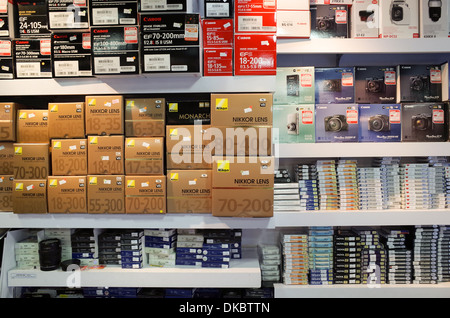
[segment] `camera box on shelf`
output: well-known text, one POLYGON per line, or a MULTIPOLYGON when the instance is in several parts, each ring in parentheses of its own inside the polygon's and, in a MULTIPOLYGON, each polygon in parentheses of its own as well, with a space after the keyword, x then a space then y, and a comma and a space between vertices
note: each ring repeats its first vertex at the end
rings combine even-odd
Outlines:
POLYGON ((443 88, 448 87, 448 75, 446 77, 448 64, 446 63, 441 65, 399 65, 397 72, 398 83, 397 88, 397 102, 438 102, 443 100, 443 88))
POLYGON ((401 104, 359 104, 359 142, 401 142, 401 104))
POLYGON ((87 175, 87 201, 88 213, 106 213, 110 214, 117 213, 125 213, 125 175, 87 175))
POLYGON ((51 36, 51 47, 53 68, 53 77, 75 77, 92 76, 91 47, 91 34, 88 32, 54 32, 51 36))
POLYGON ((15 66, 15 78, 21 79, 26 78, 52 78, 51 41, 50 36, 46 38, 36 39, 19 39, 13 40, 13 47, 15 66))
POLYGON ((419 0, 385 0, 380 2, 380 38, 419 38, 419 0))
POLYGON ((131 25, 138 25, 138 0, 113 1, 97 0, 89 0, 90 16, 90 26, 108 26, 131 25))
POLYGON ((89 21, 88 0, 53 0, 51 1, 47 1, 48 18, 49 28, 50 30, 71 29, 89 29, 89 21))
POLYGON ((125 98, 125 132, 127 137, 139 137, 146 136, 165 137, 165 98, 125 98))
POLYGON ((93 74, 96 75, 140 74, 139 59, 139 37, 138 26, 132 26, 100 27, 91 27, 91 44, 93 60, 93 74))
POLYGON ((14 156, 13 160, 14 174, 14 179, 45 179, 50 174, 49 153, 49 143, 14 143, 14 156))
POLYGON ((47 179, 19 180, 15 179, 13 182, 13 212, 22 214, 29 213, 47 213, 47 179))
POLYGON ((379 36, 380 15, 379 14, 379 1, 367 0, 355 0, 351 8, 351 17, 350 21, 351 29, 351 38, 378 38, 379 36))
POLYGON ((87 139, 52 139, 51 144, 51 151, 52 173, 53 176, 87 175, 87 139))
POLYGON ((402 105, 402 141, 407 142, 432 142, 447 141, 449 133, 448 118, 448 105, 445 103, 406 103, 402 105))
POLYGON ((316 104, 315 131, 316 143, 339 142, 358 142, 359 128, 359 112, 357 104, 316 104))
POLYGON ((86 190, 86 176, 49 176, 47 182, 48 212, 49 213, 87 213, 86 190))
POLYGON ((309 38, 311 34, 311 14, 309 10, 302 11, 286 10, 277 11, 277 37, 282 38, 309 38))
POLYGON ((376 104, 395 103, 397 99, 397 78, 396 73, 398 69, 394 66, 357 66, 355 69, 355 103, 376 104))
POLYGON ((354 103, 354 67, 338 67, 336 68, 315 68, 315 104, 338 103, 354 103))
POLYGON ((163 175, 159 176, 125 176, 125 192, 126 214, 132 214, 138 213, 141 214, 157 214, 166 213, 166 176, 163 175))
POLYGON ((13 181, 14 179, 12 175, 1 175, 0 178, 0 211, 5 212, 10 212, 13 210, 12 201, 12 197, 13 181))
POLYGON ((449 22, 448 9, 449 11, 448 1, 434 0, 420 0, 420 38, 447 38, 449 33, 449 22))
POLYGON ((235 0, 235 17, 234 15, 235 29, 235 33, 245 33, 249 32, 253 33, 258 32, 275 34, 277 31, 277 24, 276 1, 258 0, 235 0))
POLYGON ((349 37, 349 27, 350 11, 348 5, 311 5, 310 9, 311 13, 311 38, 345 38, 349 37))
POLYGON ((314 67, 278 67, 276 75, 276 88, 273 97, 274 104, 309 104, 315 102, 315 71, 314 67))
POLYGON ((315 143, 315 104, 301 104, 299 105, 273 105, 274 119, 274 128, 278 130, 278 134, 274 134, 273 143, 315 143))
POLYGON ((0 80, 3 79, 13 79, 14 75, 14 65, 12 47, 12 41, 9 39, 0 39, 0 80))
POLYGON ((31 1, 23 0, 14 1, 16 5, 16 9, 15 20, 17 21, 16 26, 18 28, 18 32, 15 32, 18 34, 17 38, 28 38, 49 37, 51 32, 50 32, 48 24, 48 13, 47 0, 41 0, 31 1))

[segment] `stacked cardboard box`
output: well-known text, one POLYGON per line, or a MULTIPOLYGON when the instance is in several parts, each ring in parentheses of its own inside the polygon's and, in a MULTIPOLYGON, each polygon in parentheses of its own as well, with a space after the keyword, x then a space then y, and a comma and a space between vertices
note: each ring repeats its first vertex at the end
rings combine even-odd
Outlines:
POLYGON ((160 267, 171 267, 175 266, 176 253, 177 231, 176 229, 145 229, 144 232, 145 240, 145 244, 144 251, 146 255, 146 263, 151 266, 160 267))

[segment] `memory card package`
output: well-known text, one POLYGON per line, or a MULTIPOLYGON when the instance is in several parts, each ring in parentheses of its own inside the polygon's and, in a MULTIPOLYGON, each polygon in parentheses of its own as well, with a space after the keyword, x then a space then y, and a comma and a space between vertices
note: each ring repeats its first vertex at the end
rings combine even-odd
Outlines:
POLYGON ((326 275, 328 276, 321 275, 323 270, 329 270, 332 274, 333 268, 333 242, 334 230, 332 226, 326 227, 321 227, 310 227, 308 232, 309 264, 309 283, 312 285, 322 285, 333 284, 333 275, 326 275))
POLYGON ((354 232, 350 230, 336 230, 334 237, 334 284, 357 284, 361 283, 362 275, 360 264, 361 264, 361 253, 362 249, 360 245, 361 238, 354 232))
POLYGON ((283 263, 283 275, 282 279, 284 284, 293 285, 308 285, 309 264, 308 243, 308 235, 305 233, 283 233, 280 238, 281 242, 283 263))
POLYGON ((438 249, 437 249, 440 231, 439 226, 435 225, 429 226, 415 226, 414 241, 414 250, 413 267, 414 273, 413 284, 436 284, 438 281, 438 262, 437 264, 438 249))

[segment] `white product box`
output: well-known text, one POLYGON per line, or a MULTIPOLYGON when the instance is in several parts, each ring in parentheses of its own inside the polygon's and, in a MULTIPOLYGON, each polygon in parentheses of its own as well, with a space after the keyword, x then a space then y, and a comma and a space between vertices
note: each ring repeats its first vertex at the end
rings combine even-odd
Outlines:
POLYGON ((419 0, 384 0, 380 2, 380 37, 385 38, 419 38, 419 0))
POLYGON ((277 10, 299 10, 303 11, 304 10, 308 11, 310 8, 310 1, 308 0, 277 0, 277 10))
POLYGON ((379 14, 379 1, 369 0, 355 0, 351 9, 351 38, 378 38, 379 36, 380 15, 379 14))
POLYGON ((449 8, 448 1, 436 0, 420 0, 420 38, 444 38, 448 37, 449 31, 449 13, 448 15, 449 8))
POLYGON ((311 33, 311 23, 310 10, 306 11, 277 11, 277 37, 303 38, 309 38, 311 33))

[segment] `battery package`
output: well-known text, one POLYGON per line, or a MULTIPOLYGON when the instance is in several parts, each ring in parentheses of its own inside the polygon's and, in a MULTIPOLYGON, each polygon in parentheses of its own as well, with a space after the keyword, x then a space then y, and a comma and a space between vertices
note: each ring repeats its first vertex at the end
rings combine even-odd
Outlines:
POLYGON ((183 97, 175 98, 177 97, 168 97, 166 100, 166 121, 167 125, 192 125, 197 124, 210 125, 211 121, 211 115, 210 98, 209 93, 205 95, 199 95, 193 98, 183 97))
POLYGON ((28 1, 19 0, 21 1, 16 1, 17 7, 16 17, 18 32, 18 38, 31 38, 48 37, 50 36, 50 32, 48 24, 48 9, 46 0, 28 1))
POLYGON ((448 123, 448 105, 444 103, 420 103, 416 104, 412 103, 402 104, 402 142, 439 142, 447 141, 449 132, 448 123))
POLYGON ((274 143, 315 143, 315 104, 300 104, 298 105, 273 105, 274 128, 278 128, 278 140, 274 135, 274 143))
POLYGON ((401 104, 359 104, 359 142, 401 142, 401 104))
POLYGON ((12 41, 8 39, 0 39, 0 80, 5 79, 13 79, 14 75, 14 65, 12 49, 12 41))
POLYGON ((87 213, 86 194, 86 176, 52 176, 48 177, 47 184, 48 208, 48 213, 87 213))
POLYGON ((447 38, 449 30, 448 28, 449 24, 449 20, 448 11, 449 9, 447 1, 435 0, 420 0, 420 15, 419 19, 420 23, 420 38, 447 38))
POLYGON ((337 104, 342 103, 354 103, 354 67, 339 67, 337 68, 315 68, 315 100, 316 104, 320 104, 333 103, 337 104))
POLYGON ((316 104, 316 121, 315 125, 316 129, 315 133, 316 137, 316 142, 358 142, 359 125, 358 104, 316 104))
POLYGON ((394 66, 357 66, 355 69, 355 102, 358 103, 373 104, 394 103, 396 102, 397 88, 397 68, 394 66))
POLYGON ((355 0, 351 8, 351 17, 350 21, 351 27, 351 38, 378 38, 379 36, 380 17, 379 12, 379 1, 367 0, 355 0))
POLYGON ((127 137, 141 137, 146 136, 165 137, 165 98, 125 98, 125 133, 127 137))
POLYGON ((85 33, 81 32, 68 32, 64 33, 60 32, 54 32, 51 36, 51 46, 53 69, 53 77, 57 78, 60 77, 77 77, 92 76, 91 47, 91 35, 89 32, 85 33))
POLYGON ((345 38, 349 37, 349 27, 350 11, 348 5, 310 5, 311 17, 311 33, 310 38, 345 38))
POLYGON ((274 104, 310 104, 315 102, 315 71, 314 67, 277 67, 276 74, 276 88, 273 97, 274 104))
POLYGON ((47 4, 49 29, 53 31, 55 30, 68 29, 89 29, 89 19, 88 0, 52 0, 47 2, 47 4))
POLYGON ((13 48, 15 64, 15 78, 52 78, 51 41, 49 36, 48 38, 36 39, 19 39, 13 40, 13 48))
POLYGON ((90 21, 90 26, 108 26, 131 25, 138 25, 138 0, 113 1, 101 0, 85 0, 89 1, 90 15, 91 16, 90 21))
POLYGON ((419 0, 393 0, 391 1, 380 1, 379 7, 380 23, 380 38, 419 38, 419 0))

